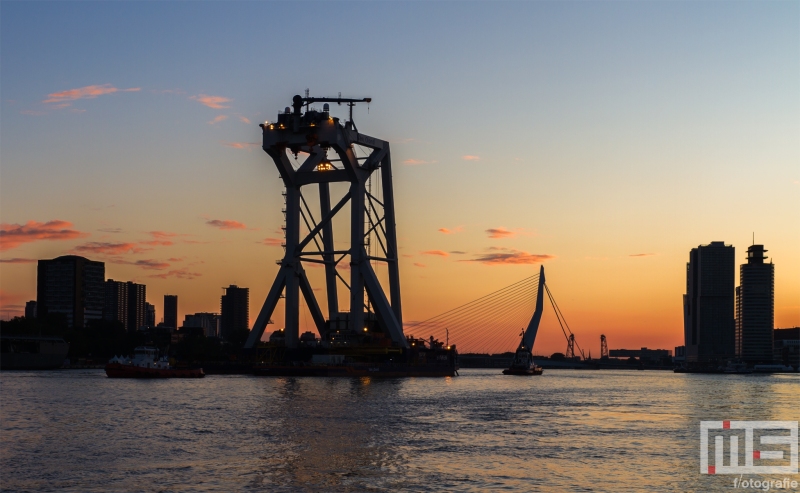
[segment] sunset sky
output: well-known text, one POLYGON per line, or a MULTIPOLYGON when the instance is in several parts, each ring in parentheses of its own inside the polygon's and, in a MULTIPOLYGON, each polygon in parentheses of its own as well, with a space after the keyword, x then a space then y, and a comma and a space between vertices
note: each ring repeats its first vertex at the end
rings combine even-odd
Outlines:
MULTIPOLYGON (((781 327, 800 326, 800 2, 781 2, 197 2, 4 2, 0 3, 0 215, 3 234, 0 255, 0 298, 3 318, 21 314, 25 301, 36 298, 36 260, 72 253, 106 262, 106 278, 144 283, 160 321, 164 294, 179 295, 179 316, 200 311, 218 311, 222 287, 234 284, 250 288, 251 323, 256 317, 281 258, 282 184, 274 165, 260 147, 260 122, 271 119, 308 87, 314 96, 373 97, 371 105, 355 109, 359 131, 391 142, 405 322, 425 319, 536 273, 543 259, 550 287, 582 347, 599 355, 599 334, 607 335, 610 348, 672 348, 682 343, 682 297, 690 248, 720 240, 736 247, 737 271, 754 236, 775 263, 775 325, 781 327)), ((538 354, 565 350, 564 338, 550 310, 544 317, 535 348, 538 354)), ((301 331, 312 326, 311 317, 301 315, 301 331)), ((333 114, 345 118, 345 108, 333 106, 333 114)))

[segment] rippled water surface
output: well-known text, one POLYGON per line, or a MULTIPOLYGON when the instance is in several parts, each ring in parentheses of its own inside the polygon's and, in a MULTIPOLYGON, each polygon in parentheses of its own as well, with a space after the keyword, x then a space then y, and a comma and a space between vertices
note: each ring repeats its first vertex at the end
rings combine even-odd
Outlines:
POLYGON ((101 371, 3 372, 0 376, 0 483, 3 491, 473 491, 730 491, 731 477, 699 475, 699 421, 729 419, 800 420, 800 378, 795 375, 692 375, 644 371, 547 371, 540 377, 507 377, 494 370, 462 370, 460 377, 416 379, 263 378, 244 376, 210 376, 200 380, 111 380, 101 371))

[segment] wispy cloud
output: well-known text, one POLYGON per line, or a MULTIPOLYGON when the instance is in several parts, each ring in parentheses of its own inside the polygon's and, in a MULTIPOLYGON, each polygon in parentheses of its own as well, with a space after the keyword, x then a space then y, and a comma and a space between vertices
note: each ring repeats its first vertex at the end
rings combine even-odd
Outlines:
POLYGON ((190 99, 197 101, 206 106, 210 108, 217 109, 225 109, 230 107, 224 104, 232 101, 232 99, 226 97, 218 96, 214 96, 201 94, 194 96, 190 96, 190 99))
POLYGON ((423 268, 428 267, 424 264, 420 263, 415 263, 412 265, 423 268))
POLYGON ((424 160, 410 158, 403 161, 402 160, 402 164, 407 165, 417 165, 434 164, 438 161, 432 160, 428 161, 424 160))
POLYGON ((55 103, 57 108, 63 108, 69 106, 69 102, 81 99, 92 99, 102 95, 110 94, 118 92, 139 92, 141 88, 134 88, 120 89, 115 87, 110 84, 105 84, 101 85, 92 85, 53 93, 49 94, 43 102, 48 104, 55 103))
POLYGON ((229 117, 225 115, 217 115, 216 117, 206 123, 213 125, 226 120, 229 117))
POLYGON ((464 160, 471 161, 475 161, 480 160, 480 157, 476 155, 463 155, 460 157, 464 160))
POLYGON ((126 242, 115 243, 109 242, 91 242, 77 246, 72 250, 76 253, 87 254, 95 254, 118 255, 130 253, 140 253, 150 250, 145 248, 139 247, 136 243, 126 242))
POLYGON ((247 229, 247 226, 243 223, 233 220, 222 220, 215 219, 211 220, 207 220, 206 224, 210 226, 225 230, 247 229))
POLYGON ((107 262, 115 264, 128 265, 138 267, 144 270, 164 270, 170 267, 171 264, 167 262, 154 259, 149 259, 129 260, 119 256, 115 256, 106 259, 107 262))
POLYGON ((639 253, 637 254, 630 254, 629 257, 646 257, 658 255, 654 253, 639 253))
POLYGON ((237 149, 251 149, 256 147, 261 144, 257 142, 233 142, 221 141, 222 144, 229 147, 237 149))
POLYGON ((238 115, 238 118, 242 123, 249 124, 251 123, 251 120, 244 116, 240 115, 238 115))
POLYGON ((158 274, 154 274, 147 277, 165 279, 172 277, 180 279, 185 279, 190 280, 202 276, 202 274, 197 272, 191 272, 186 268, 171 270, 165 273, 158 274))
POLYGON ((539 264, 545 261, 555 258, 555 256, 547 254, 533 254, 515 249, 499 248, 493 248, 494 252, 480 255, 474 259, 462 260, 462 262, 476 262, 488 265, 511 265, 534 264, 539 264))
POLYGON ((502 227, 488 229, 485 231, 488 235, 489 238, 498 239, 507 238, 511 238, 522 234, 527 235, 531 234, 522 228, 516 228, 513 230, 509 230, 501 226, 502 227))
POLYGON ((282 246, 285 240, 277 238, 273 238, 267 237, 269 238, 265 238, 262 242, 264 245, 271 246, 282 246))
POLYGON ((463 226, 459 226, 453 229, 444 228, 440 228, 436 231, 443 233, 444 234, 455 234, 463 231, 463 226))
POLYGON ((461 255, 465 254, 468 252, 462 251, 451 251, 449 252, 450 254, 461 255))
POLYGON ((43 240, 70 240, 89 236, 89 233, 79 231, 71 229, 73 226, 71 222, 60 220, 53 220, 45 223, 41 223, 34 221, 29 221, 23 225, 17 224, 4 223, 0 224, 0 250, 7 250, 15 248, 23 244, 43 240))
POLYGON ((19 264, 32 263, 36 263, 38 259, 22 258, 12 258, 8 259, 0 259, 0 263, 19 264))
POLYGON ((121 233, 124 231, 120 228, 116 228, 106 227, 105 228, 101 228, 97 231, 108 233, 121 233))
POLYGON ((422 255, 426 255, 439 256, 446 257, 450 255, 446 252, 441 250, 430 250, 426 251, 420 252, 422 255))

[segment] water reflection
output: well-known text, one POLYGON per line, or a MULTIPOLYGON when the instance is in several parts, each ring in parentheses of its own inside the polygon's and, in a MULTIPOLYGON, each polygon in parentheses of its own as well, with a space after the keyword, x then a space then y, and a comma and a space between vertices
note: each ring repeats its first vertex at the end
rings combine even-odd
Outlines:
POLYGON ((374 488, 386 483, 387 488, 401 477, 397 473, 404 468, 404 457, 386 439, 387 430, 380 425, 386 420, 385 412, 392 407, 392 401, 397 399, 397 391, 402 382, 397 380, 374 380, 368 377, 349 379, 327 378, 292 378, 278 379, 280 406, 273 417, 282 434, 280 442, 265 444, 271 449, 267 454, 272 460, 267 461, 271 485, 295 491, 363 491, 366 484, 374 488))

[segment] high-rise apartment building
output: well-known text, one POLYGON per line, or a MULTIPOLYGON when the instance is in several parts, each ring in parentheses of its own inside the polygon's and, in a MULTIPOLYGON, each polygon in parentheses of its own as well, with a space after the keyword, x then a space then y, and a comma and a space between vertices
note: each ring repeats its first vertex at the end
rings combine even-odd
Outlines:
POLYGON ((131 282, 127 282, 128 300, 128 318, 127 329, 130 331, 135 331, 146 324, 146 286, 142 284, 138 284, 131 282))
POLYGON ((65 318, 68 327, 74 328, 85 327, 90 320, 97 320, 102 318, 105 294, 104 289, 105 271, 103 262, 92 261, 83 257, 68 255, 49 260, 39 260, 37 270, 37 316, 43 318, 51 314, 62 314, 65 318))
POLYGON ((766 250, 763 245, 753 245, 748 248, 747 263, 740 265, 740 286, 736 288, 736 306, 735 339, 737 357, 748 363, 770 363, 773 358, 774 300, 774 264, 764 262, 766 250))
POLYGON ((26 301, 25 310, 25 318, 32 319, 37 317, 37 304, 36 300, 26 301))
POLYGON ((178 295, 164 295, 164 326, 172 328, 178 328, 178 295))
POLYGON ((220 334, 223 339, 229 338, 232 333, 237 330, 244 329, 249 330, 249 288, 241 288, 235 285, 232 285, 227 288, 223 288, 227 291, 221 298, 221 313, 220 334))
POLYGON ((105 280, 105 290, 103 318, 108 321, 116 321, 121 322, 126 330, 128 330, 128 287, 125 281, 116 281, 112 279, 105 280))
POLYGON ((735 247, 719 242, 713 242, 708 245, 702 245, 691 250, 690 259, 687 265, 687 284, 684 299, 684 329, 686 362, 690 364, 703 365, 721 363, 735 356, 734 292, 735 270, 735 247))
POLYGON ((146 324, 146 286, 132 282, 116 281, 108 278, 105 283, 105 300, 103 314, 105 320, 121 322, 127 331, 134 331, 146 324))
POLYGON ((145 303, 145 308, 146 312, 145 317, 145 325, 149 327, 156 327, 156 317, 155 306, 149 303, 145 303))

